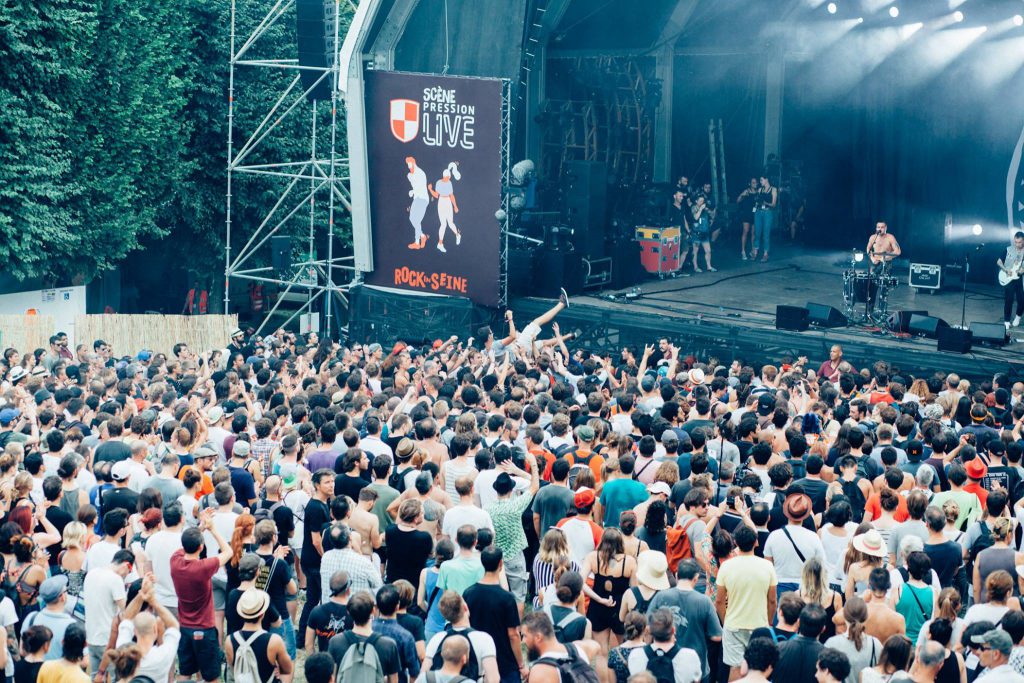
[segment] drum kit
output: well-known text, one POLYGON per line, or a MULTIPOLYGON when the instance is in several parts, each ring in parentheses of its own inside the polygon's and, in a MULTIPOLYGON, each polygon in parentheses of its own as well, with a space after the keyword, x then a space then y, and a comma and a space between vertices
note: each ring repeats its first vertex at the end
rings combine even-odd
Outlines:
POLYGON ((874 264, 869 261, 867 270, 857 270, 857 263, 865 258, 863 253, 854 251, 851 257, 849 268, 843 272, 844 287, 843 292, 846 316, 852 324, 868 324, 885 328, 889 317, 887 301, 889 293, 898 286, 898 279, 891 274, 891 260, 887 257, 895 257, 895 253, 872 253, 874 264))

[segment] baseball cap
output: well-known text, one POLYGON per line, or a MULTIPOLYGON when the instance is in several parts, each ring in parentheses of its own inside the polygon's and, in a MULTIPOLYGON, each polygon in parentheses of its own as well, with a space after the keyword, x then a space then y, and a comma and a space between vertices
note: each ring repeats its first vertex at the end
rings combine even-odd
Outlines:
POLYGON ((243 458, 250 454, 251 450, 249 442, 242 440, 236 440, 232 447, 232 454, 234 457, 243 458))
POLYGON ((577 430, 577 434, 580 439, 584 441, 591 441, 595 438, 595 434, 593 429, 588 425, 581 425, 577 430))
POLYGON ((767 416, 774 410, 775 404, 775 399, 773 395, 767 392, 762 394, 758 397, 757 408, 757 413, 762 416, 767 416))
POLYGON ((576 490, 574 497, 574 505, 577 507, 589 507, 593 505, 595 500, 595 495, 594 490, 588 487, 582 487, 576 490))
POLYGON ((991 649, 996 650, 1005 655, 1009 655, 1013 648, 1013 641, 1007 632, 998 628, 994 628, 980 635, 974 636, 971 639, 972 643, 979 645, 984 645, 991 649))
POLYGON ((43 581, 39 588, 39 597, 47 604, 54 602, 65 592, 69 581, 67 575, 60 574, 49 578, 43 581))
POLYGON ((49 399, 53 397, 53 394, 49 391, 45 389, 41 389, 34 393, 34 399, 36 404, 39 405, 49 399))
POLYGON ((148 362, 152 357, 152 351, 145 349, 141 349, 137 354, 137 360, 144 362, 148 362))
POLYGON ((128 460, 123 460, 114 464, 111 470, 111 476, 114 481, 127 481, 130 477, 132 468, 128 460))
POLYGON ((219 421, 223 418, 224 413, 224 409, 219 406, 211 406, 206 412, 206 418, 208 423, 213 424, 219 421))
POLYGON ((0 425, 8 425, 20 416, 20 410, 13 408, 7 408, 0 411, 0 425))
POLYGON ((672 429, 667 429, 662 432, 660 439, 661 443, 672 442, 678 442, 679 440, 678 434, 672 429))

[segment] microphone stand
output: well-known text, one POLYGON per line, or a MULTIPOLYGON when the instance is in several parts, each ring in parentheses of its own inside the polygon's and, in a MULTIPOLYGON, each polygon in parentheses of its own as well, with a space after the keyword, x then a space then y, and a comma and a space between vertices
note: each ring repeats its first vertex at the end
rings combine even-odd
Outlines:
POLYGON ((968 250, 964 256, 963 282, 962 297, 962 308, 961 329, 966 329, 966 308, 967 286, 967 279, 969 271, 969 265, 970 253, 968 250))

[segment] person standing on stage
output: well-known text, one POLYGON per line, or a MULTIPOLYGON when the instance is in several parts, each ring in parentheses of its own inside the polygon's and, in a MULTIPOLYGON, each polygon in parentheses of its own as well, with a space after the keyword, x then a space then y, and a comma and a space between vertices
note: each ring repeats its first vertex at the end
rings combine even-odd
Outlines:
POLYGON ((751 259, 756 260, 759 252, 762 252, 762 262, 767 262, 769 257, 771 233, 774 226, 778 201, 778 190, 773 186, 766 175, 762 175, 759 180, 759 184, 754 209, 754 230, 752 244, 751 259))
POLYGON ((1007 332, 1011 326, 1016 327, 1020 325, 1022 315, 1024 315, 1024 279, 1020 275, 1024 262, 1024 232, 1018 230, 1014 235, 1013 242, 1007 249, 1004 257, 997 261, 997 266, 1008 275, 1016 275, 1016 277, 1004 286, 1004 324, 1007 332), (1011 324, 1011 314, 1016 299, 1016 312, 1011 324))
POLYGON ((743 260, 748 260, 746 247, 747 243, 747 239, 753 223, 754 209, 756 199, 758 191, 758 178, 751 177, 749 185, 739 196, 736 201, 739 208, 739 214, 742 225, 741 248, 741 256, 743 260))
POLYGON ((872 263, 876 270, 888 270, 888 265, 897 257, 901 255, 901 249, 895 237, 888 232, 887 223, 879 221, 876 225, 875 233, 869 239, 866 250, 872 263))
POLYGON ((706 198, 703 194, 698 194, 692 210, 693 219, 692 223, 693 227, 691 233, 693 264, 695 273, 701 273, 702 269, 698 265, 698 253, 703 245, 706 267, 709 272, 716 272, 711 263, 711 211, 706 198))

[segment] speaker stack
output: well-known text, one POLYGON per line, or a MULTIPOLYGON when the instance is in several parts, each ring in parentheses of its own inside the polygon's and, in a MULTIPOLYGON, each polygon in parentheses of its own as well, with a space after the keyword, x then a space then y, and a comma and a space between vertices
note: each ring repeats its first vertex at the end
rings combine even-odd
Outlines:
POLYGON ((908 326, 908 331, 911 335, 937 339, 940 330, 947 329, 950 327, 947 322, 937 317, 925 315, 913 314, 910 318, 908 326))
POLYGON ((973 322, 969 325, 973 340, 982 343, 1001 346, 1007 343, 1007 333, 1004 325, 1000 323, 987 323, 973 322))
MULTIPOLYGON (((337 4, 332 0, 296 0, 297 41, 299 66, 320 69, 329 69, 333 67, 335 54, 337 47, 335 36, 335 24, 337 17, 337 4)), ((307 95, 310 100, 325 101, 331 99, 332 87, 332 77, 319 70, 299 69, 303 89, 308 90, 323 76, 322 80, 307 95)))
POLYGON ((829 328, 836 328, 848 326, 848 320, 844 314, 834 307, 828 305, 809 302, 805 306, 808 311, 810 324, 818 327, 829 328))
POLYGON ((776 329, 782 330, 805 331, 809 329, 810 321, 810 316, 808 308, 783 305, 778 305, 776 313, 776 329))

